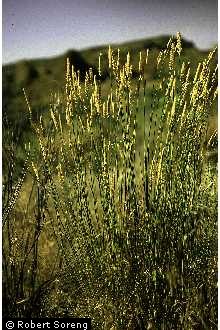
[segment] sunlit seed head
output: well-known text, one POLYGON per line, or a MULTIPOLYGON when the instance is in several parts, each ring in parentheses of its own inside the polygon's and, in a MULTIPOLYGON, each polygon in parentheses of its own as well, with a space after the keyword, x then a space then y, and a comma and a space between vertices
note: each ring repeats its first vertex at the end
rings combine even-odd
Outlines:
POLYGON ((139 73, 142 72, 143 68, 142 67, 142 53, 140 50, 139 55, 139 62, 138 66, 139 70, 139 73))
POLYGON ((31 162, 32 168, 33 170, 37 179, 37 182, 40 183, 39 174, 37 169, 33 161, 31 162))
POLYGON ((177 32, 177 45, 176 46, 178 55, 180 56, 182 50, 181 41, 181 36, 180 32, 177 32))
POLYGON ((120 50, 118 47, 117 56, 117 68, 119 68, 120 64, 120 50))
POLYGON ((147 49, 145 61, 146 66, 148 62, 149 50, 149 49, 147 49))
POLYGON ((157 68, 159 66, 162 58, 163 53, 164 52, 160 51, 157 58, 157 68))
POLYGON ((99 60, 98 71, 100 77, 101 75, 101 59, 102 53, 100 53, 99 56, 99 60))
POLYGON ((169 64, 169 69, 172 70, 174 69, 175 52, 175 46, 173 42, 171 45, 170 55, 169 64))
POLYGON ((109 70, 111 68, 112 64, 112 52, 111 47, 109 44, 108 52, 108 56, 109 66, 109 70))

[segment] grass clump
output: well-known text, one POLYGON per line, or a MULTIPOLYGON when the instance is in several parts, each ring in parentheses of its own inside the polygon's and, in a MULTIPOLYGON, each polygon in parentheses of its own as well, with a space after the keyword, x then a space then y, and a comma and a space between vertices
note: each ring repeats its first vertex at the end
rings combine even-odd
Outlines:
MULTIPOLYGON (((157 79, 149 96, 146 69, 150 55, 148 50, 139 53, 138 66, 135 70, 138 79, 134 79, 134 71, 129 52, 124 60, 120 58, 120 50, 109 50, 100 56, 97 74, 90 69, 83 80, 67 59, 66 88, 64 94, 56 96, 50 106, 49 115, 38 122, 32 120, 30 107, 30 120, 38 141, 38 149, 30 151, 30 171, 35 187, 35 204, 32 208, 36 215, 34 243, 38 242, 38 248, 32 247, 36 272, 39 276, 34 288, 49 280, 43 277, 36 262, 36 255, 43 255, 43 237, 49 233, 53 243, 54 271, 50 278, 56 279, 50 289, 42 294, 38 316, 92 317, 93 329, 189 329, 217 327, 217 287, 216 283, 217 261, 217 218, 216 171, 207 158, 207 146, 213 143, 215 132, 208 136, 209 129, 208 122, 212 115, 217 92, 217 70, 211 70, 215 50, 200 64, 193 75, 190 70, 190 63, 186 63, 181 56, 181 36, 177 33, 177 39, 171 38, 166 49, 160 51, 157 58, 157 79), (102 73, 102 60, 108 62, 109 88, 103 90, 102 73)), ((4 234, 6 256, 10 254, 9 244, 10 238, 4 234)), ((27 291, 22 293, 25 298, 30 287, 27 283, 27 291)))

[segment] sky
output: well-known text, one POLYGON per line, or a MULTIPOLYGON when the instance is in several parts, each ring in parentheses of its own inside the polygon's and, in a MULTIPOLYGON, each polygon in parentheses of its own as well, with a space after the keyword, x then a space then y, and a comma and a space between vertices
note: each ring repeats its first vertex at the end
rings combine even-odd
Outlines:
POLYGON ((50 57, 62 54, 69 49, 81 49, 100 45, 118 43, 133 40, 147 38, 164 34, 176 35, 176 31, 180 31, 183 37, 194 42, 199 49, 206 49, 212 47, 217 43, 218 21, 218 0, 119 0, 2 0, 2 58, 3 64, 17 61, 21 59, 50 57))

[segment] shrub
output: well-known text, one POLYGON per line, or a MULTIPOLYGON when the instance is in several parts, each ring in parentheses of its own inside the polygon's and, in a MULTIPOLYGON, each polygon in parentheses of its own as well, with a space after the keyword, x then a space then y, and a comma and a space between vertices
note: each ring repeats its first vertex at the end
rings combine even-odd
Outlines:
POLYGON ((170 329, 217 328, 217 288, 216 284, 217 258, 217 219, 216 174, 207 161, 205 144, 208 125, 216 95, 217 70, 211 71, 211 64, 215 51, 211 52, 206 60, 198 65, 195 75, 190 73, 190 64, 183 61, 181 55, 181 39, 178 33, 177 39, 171 38, 165 50, 161 50, 157 58, 157 80, 153 86, 151 99, 148 94, 149 87, 146 78, 146 69, 149 53, 140 53, 137 80, 133 79, 133 69, 128 52, 125 63, 120 60, 120 51, 109 50, 99 58, 99 72, 95 75, 91 69, 86 73, 83 81, 67 59, 66 90, 64 96, 58 95, 50 110, 51 119, 41 118, 39 124, 31 122, 39 142, 39 154, 32 156, 32 173, 44 198, 40 208, 44 208, 42 224, 49 222, 56 239, 57 248, 62 256, 62 270, 56 283, 57 291, 53 290, 44 297, 42 315, 91 317, 94 329, 170 329), (108 61, 110 81, 108 95, 102 94, 102 66, 101 57, 108 61))

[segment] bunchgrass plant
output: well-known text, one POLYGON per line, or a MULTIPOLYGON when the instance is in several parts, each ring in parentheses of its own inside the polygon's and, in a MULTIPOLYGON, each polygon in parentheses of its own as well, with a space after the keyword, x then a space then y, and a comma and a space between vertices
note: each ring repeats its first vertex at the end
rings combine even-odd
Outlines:
MULTIPOLYGON (((171 38, 166 48, 159 53, 157 59, 157 76, 149 97, 146 70, 150 54, 148 50, 139 54, 138 77, 134 77, 134 71, 129 52, 125 58, 120 58, 120 51, 109 48, 105 55, 100 53, 98 73, 89 70, 82 79, 80 71, 75 72, 67 58, 66 88, 64 94, 55 95, 49 110, 50 118, 41 117, 39 123, 32 121, 31 107, 26 96, 30 115, 30 122, 37 137, 39 148, 34 151, 30 146, 30 172, 35 183, 35 222, 33 236, 31 279, 32 292, 41 285, 36 282, 39 256, 42 248, 37 245, 40 237, 48 232, 52 239, 57 256, 53 259, 56 278, 52 289, 42 295, 39 316, 91 317, 93 329, 217 329, 217 213, 216 172, 207 160, 207 144, 211 144, 216 136, 216 132, 207 137, 208 122, 213 110, 213 103, 217 95, 217 69, 212 70, 211 66, 216 50, 211 51, 208 58, 198 65, 196 72, 192 74, 190 64, 182 59, 181 36, 177 33, 177 39, 171 38), (108 62, 109 90, 102 91, 102 61, 108 62)), ((7 257, 10 253, 9 238, 5 237, 7 257)), ((11 210, 9 205, 6 209, 6 217, 11 210)), ((38 276, 40 282, 49 280, 38 276)))

